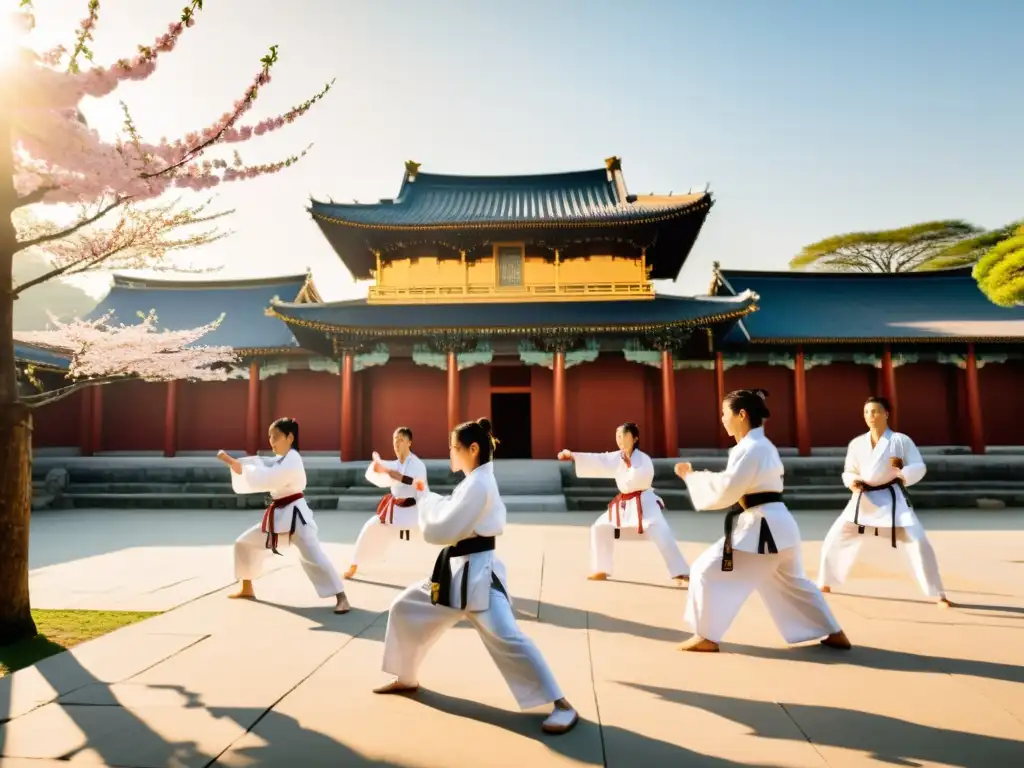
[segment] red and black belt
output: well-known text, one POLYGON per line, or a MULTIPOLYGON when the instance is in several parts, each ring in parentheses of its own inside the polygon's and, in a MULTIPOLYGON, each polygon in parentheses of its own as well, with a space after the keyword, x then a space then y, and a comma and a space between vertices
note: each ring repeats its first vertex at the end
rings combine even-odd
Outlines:
MULTIPOLYGON (((261 532, 267 534, 266 543, 266 548, 272 550, 274 554, 281 555, 277 548, 280 535, 275 530, 276 510, 294 503, 304 498, 303 492, 276 499, 272 499, 265 512, 261 524, 261 532)), ((306 522, 297 505, 293 508, 289 536, 294 535, 299 521, 306 526, 306 522)))
MULTIPOLYGON (((390 525, 394 523, 394 511, 395 507, 404 508, 409 508, 416 505, 416 499, 412 497, 402 498, 396 498, 391 493, 387 493, 380 501, 377 508, 376 515, 382 524, 390 525)), ((410 532, 407 528, 400 530, 400 538, 406 540, 410 540, 410 532)))

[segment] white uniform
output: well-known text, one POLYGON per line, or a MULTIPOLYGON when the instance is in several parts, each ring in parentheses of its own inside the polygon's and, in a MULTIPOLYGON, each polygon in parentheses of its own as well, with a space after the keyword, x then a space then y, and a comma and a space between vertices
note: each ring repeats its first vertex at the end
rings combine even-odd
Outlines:
MULTIPOLYGON (((261 523, 254 526, 238 537, 234 544, 235 577, 239 580, 254 580, 260 576, 266 559, 272 555, 272 534, 277 534, 277 550, 294 544, 298 551, 302 567, 321 598, 334 596, 344 591, 343 581, 324 551, 318 538, 318 530, 311 510, 303 497, 293 502, 270 508, 261 523), (294 535, 290 534, 294 523, 294 535)), ((243 471, 241 475, 231 472, 233 490, 239 494, 267 493, 274 499, 282 499, 302 493, 306 486, 306 476, 302 459, 298 451, 290 450, 285 456, 274 459, 247 457, 241 460, 243 471)))
MULTIPOLYGON (((389 488, 389 493, 385 495, 378 506, 377 513, 365 523, 356 541, 351 563, 358 566, 366 561, 383 559, 391 543, 397 539, 411 540, 412 535, 419 537, 418 510, 416 506, 399 506, 407 500, 415 502, 415 494, 412 484, 394 481, 387 473, 375 473, 372 462, 367 468, 365 478, 376 487, 389 488)), ((425 465, 415 454, 410 453, 404 461, 395 460, 380 462, 389 470, 397 471, 414 481, 421 478, 426 485, 427 473, 425 465)))
MULTIPOLYGON (((390 608, 384 647, 383 671, 395 676, 401 684, 417 684, 420 666, 428 651, 447 629, 467 618, 477 630, 520 707, 526 709, 551 703, 562 698, 562 693, 550 670, 535 644, 523 634, 516 622, 510 601, 505 567, 493 550, 451 558, 450 598, 447 605, 431 603, 430 580, 410 586, 395 599, 390 608), (463 580, 466 580, 466 605, 462 606, 463 580)), ((492 537, 502 535, 506 520, 506 512, 494 476, 492 462, 477 468, 458 484, 449 498, 428 492, 417 492, 420 528, 426 543, 446 547, 475 536, 492 537)))
POLYGON ((854 490, 854 482, 861 481, 872 487, 883 486, 897 479, 905 486, 915 485, 925 476, 926 467, 916 446, 907 435, 887 429, 872 448, 870 432, 859 436, 850 442, 842 477, 844 485, 853 491, 853 495, 825 538, 822 548, 818 582, 822 587, 842 584, 846 580, 868 529, 890 546, 899 541, 910 562, 916 582, 926 595, 937 598, 945 595, 935 554, 906 494, 898 484, 885 488, 863 492, 854 490), (896 469, 889 463, 894 456, 903 460, 904 468, 896 469))
POLYGON ((619 451, 603 453, 572 453, 576 474, 579 478, 614 478, 619 493, 609 505, 608 510, 597 519, 591 528, 591 572, 612 574, 614 543, 615 539, 638 540, 646 539, 654 542, 662 556, 671 577, 685 576, 690 573, 689 567, 662 512, 663 502, 651 489, 654 476, 654 466, 649 456, 636 448, 631 454, 629 467, 619 451))
MULTIPOLYGON (((783 638, 791 644, 818 639, 839 632, 840 628, 821 592, 805 575, 802 563, 800 534, 797 524, 783 502, 779 501, 751 507, 737 516, 731 526, 734 570, 722 570, 725 536, 707 549, 695 562, 691 576, 685 620, 700 637, 719 644, 751 591, 758 591, 783 638)), ((689 473, 685 480, 694 507, 699 510, 722 510, 738 504, 745 495, 766 492, 782 493, 784 468, 776 448, 765 436, 763 428, 754 428, 731 449, 726 469, 720 473, 702 471, 689 473)))

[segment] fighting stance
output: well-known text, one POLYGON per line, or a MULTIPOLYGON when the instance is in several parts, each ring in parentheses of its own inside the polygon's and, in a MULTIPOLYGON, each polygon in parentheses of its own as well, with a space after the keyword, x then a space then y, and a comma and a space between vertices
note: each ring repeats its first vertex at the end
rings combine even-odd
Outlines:
POLYGON ((662 556, 671 577, 679 581, 689 580, 690 569, 662 512, 664 504, 651 488, 654 476, 654 466, 649 456, 639 449, 639 429, 635 423, 627 422, 616 429, 616 441, 619 451, 603 453, 584 453, 561 450, 556 458, 574 462, 576 475, 581 478, 614 478, 619 492, 609 503, 607 513, 600 516, 591 527, 591 580, 605 580, 612 574, 614 541, 621 538, 636 540, 646 539, 654 542, 662 556))
POLYGON ((345 578, 352 578, 356 573, 360 564, 368 559, 377 560, 382 559, 390 545, 395 539, 410 541, 414 530, 419 535, 418 518, 415 495, 412 485, 415 480, 422 479, 426 485, 427 474, 425 464, 411 451, 412 441, 412 431, 407 427, 398 427, 393 434, 393 445, 396 461, 382 461, 378 453, 373 453, 373 460, 366 470, 365 478, 376 486, 390 489, 378 505, 376 513, 364 525, 356 541, 350 567, 345 574, 345 578))
POLYGON ((944 592, 935 553, 913 509, 906 487, 917 483, 925 476, 926 467, 916 445, 907 435, 893 431, 887 426, 891 406, 884 397, 870 397, 864 407, 864 419, 870 431, 850 441, 842 481, 853 493, 843 512, 832 526, 823 543, 818 583, 825 593, 845 581, 855 560, 867 528, 873 528, 876 536, 883 535, 894 549, 901 542, 917 583, 923 592, 944 607, 951 605, 944 592))
POLYGON ((437 559, 429 582, 411 585, 394 600, 389 611, 382 669, 396 679, 374 690, 377 694, 410 691, 418 689, 418 671, 428 651, 447 629, 467 618, 475 627, 521 709, 527 709, 553 703, 554 708, 541 727, 548 733, 565 733, 577 723, 578 715, 565 698, 536 645, 519 629, 513 613, 504 564, 495 555, 495 538, 503 533, 507 513, 496 483, 491 459, 494 443, 488 419, 457 425, 450 437, 451 470, 466 475, 448 498, 426 491, 421 480, 415 483, 420 526, 425 542, 443 547, 437 559))
POLYGON ((685 482, 696 510, 721 510, 739 504, 740 509, 729 512, 725 518, 725 536, 698 557, 692 570, 685 619, 695 633, 679 650, 717 652, 722 638, 751 592, 758 591, 782 636, 790 645, 820 638, 823 645, 846 650, 852 646, 837 622, 819 589, 805 576, 801 556, 801 541, 798 526, 782 500, 784 466, 775 447, 765 436, 762 424, 769 415, 764 390, 738 390, 724 397, 721 420, 728 434, 736 440, 724 472, 694 471, 689 463, 678 463, 674 470, 685 482))
POLYGON ((256 599, 252 581, 260 576, 265 560, 272 554, 280 555, 279 546, 295 543, 303 569, 321 598, 334 596, 336 600, 335 613, 347 613, 350 609, 343 582, 321 546, 312 511, 304 499, 303 492, 306 486, 306 476, 299 448, 299 425, 294 419, 280 417, 269 427, 269 443, 277 459, 265 460, 258 456, 235 459, 222 450, 216 457, 231 468, 232 489, 239 494, 268 493, 272 500, 261 521, 240 536, 234 544, 235 577, 242 582, 240 590, 229 597, 237 599, 256 599))

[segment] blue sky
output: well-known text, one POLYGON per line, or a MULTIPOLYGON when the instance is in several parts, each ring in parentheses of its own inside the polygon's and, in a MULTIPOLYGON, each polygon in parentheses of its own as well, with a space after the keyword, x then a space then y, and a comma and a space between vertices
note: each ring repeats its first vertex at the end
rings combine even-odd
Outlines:
MULTIPOLYGON (((893 227, 937 218, 963 218, 990 228, 1024 217, 1024 100, 1022 96, 1024 3, 1017 0, 864 0, 857 2, 797 0, 631 0, 519 0, 505 3, 462 0, 207 0, 199 22, 150 80, 85 108, 94 125, 107 132, 119 123, 117 98, 125 98, 146 138, 173 137, 212 122, 242 93, 269 44, 281 46, 273 81, 252 114, 256 119, 283 111, 337 77, 336 89, 298 124, 242 148, 247 162, 266 162, 315 143, 304 162, 274 177, 220 188, 216 205, 237 210, 229 224, 236 234, 198 254, 206 265, 224 265, 223 276, 287 274, 310 266, 327 299, 351 291, 347 274, 304 210, 309 195, 368 202, 397 193, 406 158, 422 163, 423 171, 485 174, 530 173, 600 167, 605 156, 620 155, 631 192, 680 192, 709 183, 718 200, 673 293, 705 291, 713 259, 733 268, 782 269, 803 245, 838 232, 893 227)), ((95 48, 98 60, 111 61, 158 34, 186 0, 103 0, 95 48)), ((59 33, 68 41, 85 0, 37 0, 42 36, 59 33)))

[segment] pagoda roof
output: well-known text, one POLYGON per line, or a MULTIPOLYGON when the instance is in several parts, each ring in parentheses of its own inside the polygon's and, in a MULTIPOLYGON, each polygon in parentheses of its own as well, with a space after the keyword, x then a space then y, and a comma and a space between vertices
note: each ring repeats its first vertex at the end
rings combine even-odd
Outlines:
POLYGON ((443 243, 455 249, 492 242, 524 239, 553 246, 590 239, 629 240, 638 247, 649 247, 648 262, 653 268, 652 277, 675 279, 689 253, 713 202, 710 192, 680 195, 628 195, 618 158, 608 158, 605 168, 535 175, 481 176, 420 173, 416 164, 410 162, 397 197, 370 204, 311 201, 309 212, 356 279, 368 278, 375 265, 374 250, 387 251, 420 242, 443 243))
POLYGON ((314 349, 322 345, 323 334, 350 334, 366 337, 413 338, 436 334, 467 332, 486 337, 541 335, 561 331, 580 333, 642 333, 664 327, 693 327, 732 322, 756 309, 757 296, 744 294, 725 297, 691 297, 659 296, 649 300, 534 302, 492 304, 475 303, 424 305, 369 304, 365 299, 319 304, 274 303, 267 312, 288 324, 304 347, 314 349))
POLYGON ((210 281, 166 280, 115 275, 112 289, 86 319, 95 320, 113 311, 113 321, 129 325, 139 322, 139 313, 146 315, 152 310, 156 311, 158 327, 173 330, 183 330, 210 323, 225 314, 221 325, 195 342, 197 346, 228 346, 240 351, 263 351, 298 349, 298 343, 286 325, 266 316, 265 309, 275 299, 288 299, 296 302, 319 301, 320 297, 308 274, 266 278, 210 281))
POLYGON ((716 270, 711 295, 734 295, 751 290, 760 296, 759 311, 737 323, 726 338, 727 343, 830 343, 982 341, 993 342, 1024 342, 1024 308, 1004 308, 993 304, 979 289, 969 267, 959 269, 897 273, 784 272, 716 270))
POLYGON ((20 334, 15 332, 14 353, 16 361, 54 370, 67 371, 70 367, 71 351, 66 349, 47 344, 17 339, 20 334))

